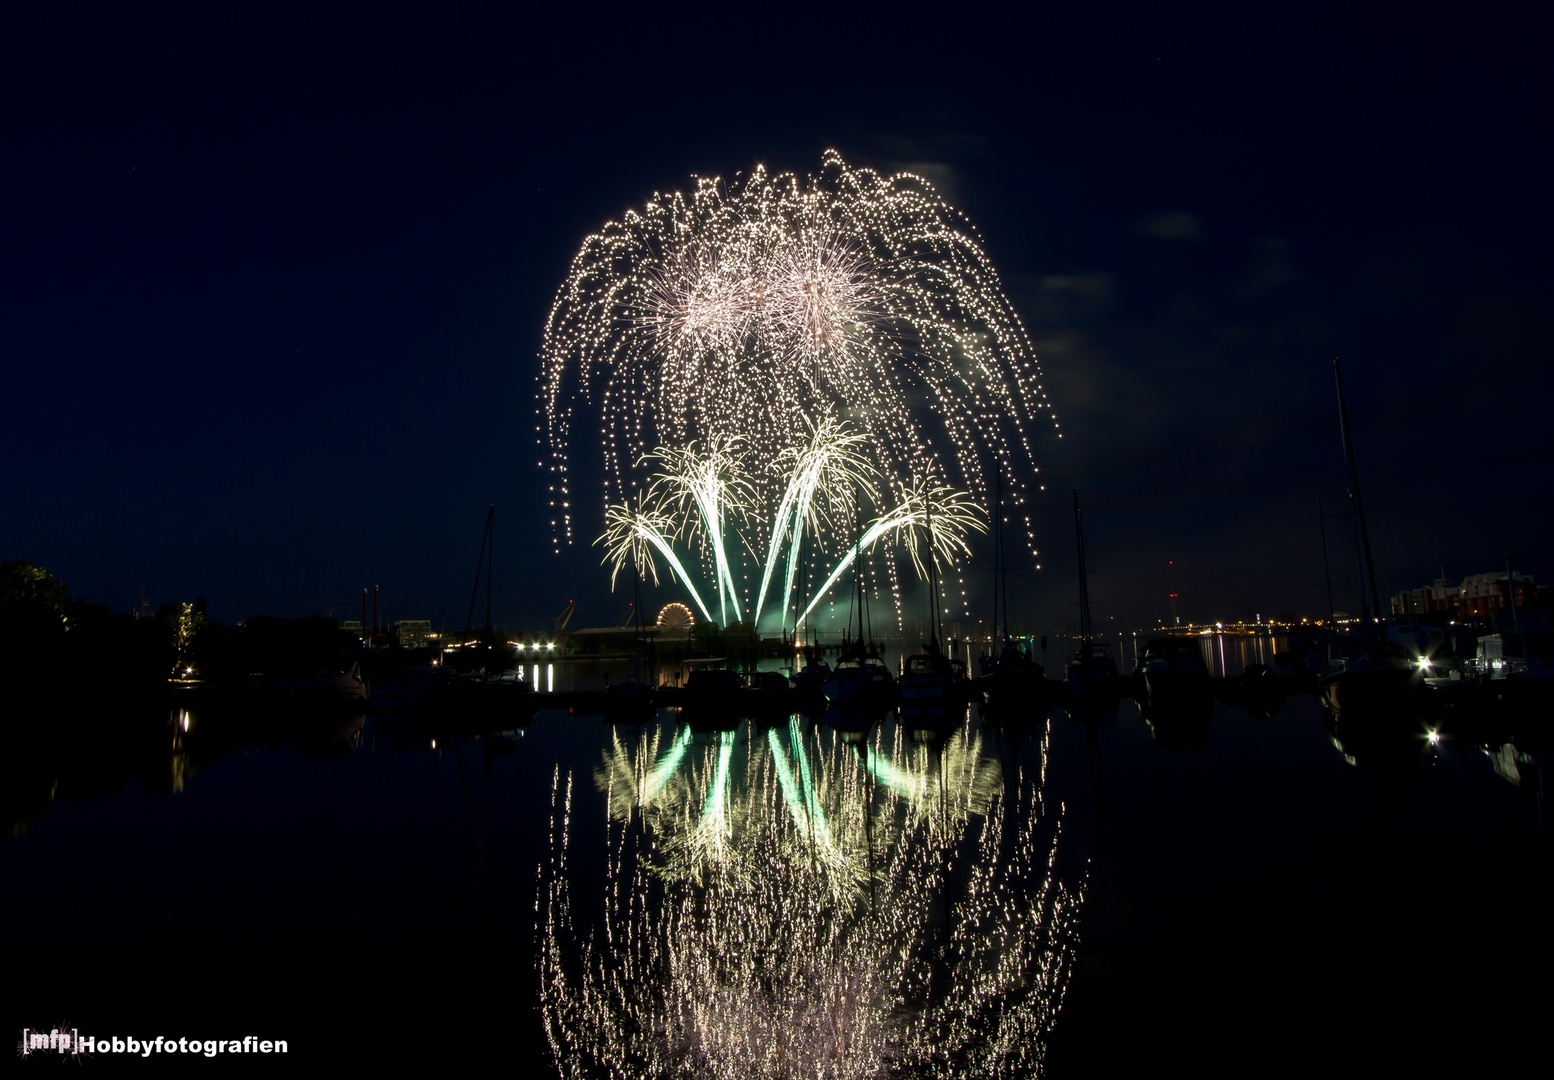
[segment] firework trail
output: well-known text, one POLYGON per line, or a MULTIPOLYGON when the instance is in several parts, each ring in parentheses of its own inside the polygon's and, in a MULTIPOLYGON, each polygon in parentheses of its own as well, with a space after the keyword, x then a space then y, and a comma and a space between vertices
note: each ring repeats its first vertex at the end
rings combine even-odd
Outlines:
POLYGON ((569 453, 585 410, 598 413, 603 454, 606 558, 617 574, 629 561, 656 580, 658 559, 686 586, 705 617, 786 620, 825 593, 818 582, 856 552, 871 582, 897 596, 906 567, 922 571, 921 549, 949 564, 975 522, 962 511, 976 506, 985 521, 994 468, 1002 474, 1010 521, 1024 521, 1027 545, 1036 554, 1026 497, 1036 472, 1030 430, 1042 413, 1054 424, 1033 349, 973 226, 920 176, 853 168, 829 151, 818 175, 768 174, 762 167, 731 181, 699 179, 691 192, 659 195, 586 238, 560 288, 546 324, 542 348, 541 439, 547 446, 555 545, 573 542, 580 518, 569 453), (950 495, 963 513, 926 504, 864 546, 859 537, 890 514, 909 515, 914 492, 950 495), (951 534, 918 542, 923 527, 951 534), (704 585, 699 592, 686 572, 693 568, 704 585), (811 580, 797 580, 806 558, 811 580))

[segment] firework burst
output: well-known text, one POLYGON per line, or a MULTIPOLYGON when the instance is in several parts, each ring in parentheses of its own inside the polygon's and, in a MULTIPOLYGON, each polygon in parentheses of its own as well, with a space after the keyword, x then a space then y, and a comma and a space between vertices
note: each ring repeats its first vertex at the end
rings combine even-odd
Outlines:
POLYGON ((904 571, 924 572, 924 553, 951 566, 975 517, 985 520, 994 469, 1002 475, 1011 520, 1022 520, 1035 555, 1026 494, 1035 474, 1029 430, 1049 408, 1031 344, 973 227, 920 176, 853 168, 829 151, 818 175, 768 174, 762 167, 732 182, 700 179, 691 192, 659 195, 586 239, 558 293, 544 334, 541 402, 556 544, 572 542, 578 519, 569 455, 581 404, 599 412, 603 449, 606 559, 617 573, 629 560, 656 579, 655 561, 664 560, 707 615, 795 623, 821 599, 844 559, 866 557, 869 579, 899 595, 904 571), (901 516, 925 491, 941 491, 960 511, 925 521, 935 540, 913 544, 914 529, 875 526, 901 516), (684 551, 699 573, 705 596, 665 551, 684 551))

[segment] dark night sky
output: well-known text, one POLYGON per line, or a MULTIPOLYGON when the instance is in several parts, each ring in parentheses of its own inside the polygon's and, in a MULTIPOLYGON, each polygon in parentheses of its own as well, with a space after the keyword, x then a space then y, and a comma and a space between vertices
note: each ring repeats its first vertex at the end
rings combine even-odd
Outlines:
MULTIPOLYGON (((1066 437, 1039 445, 1049 489, 1037 512, 1046 569, 1021 581, 1023 616, 1044 630, 1074 621, 1069 487, 1085 491, 1096 597, 1121 624, 1153 621, 1177 590, 1185 617, 1321 610, 1316 494, 1338 509, 1344 489, 1330 361, 1342 354, 1383 590, 1496 568, 1509 548, 1541 579, 1552 575, 1549 440, 1554 285, 1549 164, 1549 26, 1512 7, 1263 5, 1236 15, 1087 3, 1050 17, 951 5, 930 20, 893 7, 855 18, 836 6, 693 9, 556 5, 542 17, 507 4, 496 14, 362 7, 86 6, 8 4, 0 18, 0 349, 5 391, 0 558, 32 560, 69 579, 76 595, 125 609, 143 587, 154 603, 205 594, 216 618, 353 610, 362 584, 381 583, 389 616, 462 619, 487 502, 498 504, 501 620, 537 628, 573 597, 587 625, 618 617, 594 548, 551 557, 532 443, 539 332, 554 289, 583 236, 652 192, 751 167, 812 170, 827 146, 856 163, 926 172, 978 225, 1035 339, 1066 437)), ((1333 543, 1340 607, 1353 606, 1344 546, 1333 543)))

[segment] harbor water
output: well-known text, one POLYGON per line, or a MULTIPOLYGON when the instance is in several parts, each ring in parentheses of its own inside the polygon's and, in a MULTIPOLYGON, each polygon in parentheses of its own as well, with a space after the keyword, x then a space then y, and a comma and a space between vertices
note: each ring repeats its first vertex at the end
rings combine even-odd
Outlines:
MULTIPOLYGON (((67 1023, 85 1034, 287 1039, 291 1061, 505 1063, 574 1074, 707 1075, 1085 1075, 1142 1067, 1245 1074, 1293 1063, 1353 1066, 1491 1059, 1496 1040, 1532 1038, 1548 1000, 1546 745, 1478 746, 1444 736, 1377 758, 1338 739, 1315 697, 1289 696, 1269 716, 1215 703, 1194 740, 1163 739, 1159 715, 1128 700, 1096 715, 1059 708, 1000 729, 983 725, 976 707, 930 727, 842 715, 683 718, 667 708, 627 722, 551 710, 498 722, 425 724, 386 716, 235 716, 147 707, 49 719, 53 737, 20 740, 4 774, 8 837, 0 852, 9 1016, 35 1028, 67 1023)), ((1216 675, 1247 664, 1233 640, 1216 675)))

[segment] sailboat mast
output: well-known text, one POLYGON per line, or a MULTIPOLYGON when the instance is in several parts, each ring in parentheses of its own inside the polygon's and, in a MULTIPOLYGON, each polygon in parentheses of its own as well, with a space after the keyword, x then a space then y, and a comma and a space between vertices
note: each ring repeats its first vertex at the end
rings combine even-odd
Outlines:
POLYGON ((1073 504, 1078 556, 1078 568, 1080 603, 1081 633, 1082 642, 1089 643, 1092 633, 1090 608, 1087 584, 1087 571, 1083 538, 1080 502, 1077 487, 1073 492, 1073 504))
POLYGON ((1318 493, 1317 497, 1319 513, 1319 527, 1321 536, 1327 599, 1329 615, 1329 627, 1333 622, 1335 610, 1332 589, 1332 579, 1325 533, 1325 517, 1322 495, 1318 493))
MULTIPOLYGON (((854 604, 858 617, 858 631, 856 640, 860 656, 862 652, 864 636, 863 589, 861 574, 861 552, 862 522, 860 509, 858 518, 855 522, 855 547, 853 560, 854 580, 854 604)), ((843 649, 844 655, 846 651, 846 642, 844 633, 843 649)), ((847 629, 851 630, 851 618, 847 629)))
MULTIPOLYGON (((481 572, 487 560, 488 546, 492 539, 492 529, 494 518, 494 503, 489 508, 481 544, 466 621, 465 640, 467 641, 472 626, 474 609, 477 602, 481 572)), ((487 622, 489 627, 490 579, 488 574, 488 589, 487 622)))
POLYGON ((940 602, 938 592, 937 564, 935 550, 931 502, 925 504, 925 517, 928 531, 929 597, 931 608, 929 625, 931 651, 937 651, 939 638, 939 614, 940 602))
MULTIPOLYGON (((1339 360, 1335 356, 1334 369, 1340 416, 1341 436, 1350 478, 1350 494, 1362 544, 1364 575, 1368 579, 1371 604, 1370 611, 1380 617, 1379 597, 1360 488, 1358 472, 1348 418, 1339 360)), ((1363 622, 1369 626, 1369 616, 1362 611, 1363 622)), ((1361 601, 1363 607, 1366 601, 1363 581, 1361 601)))
MULTIPOLYGON (((996 514, 995 581, 995 605, 1001 604, 1003 617, 1002 636, 1005 643, 1010 639, 1009 628, 1009 606, 1007 594, 1007 550, 1003 531, 1004 515, 1002 500, 1001 473, 995 469, 995 510, 996 514)), ((995 606, 995 630, 997 622, 997 611, 995 606)))
POLYGON ((644 662, 645 640, 642 612, 641 578, 637 560, 632 558, 633 580, 633 616, 636 660, 638 664, 637 678, 640 682, 642 676, 641 668, 644 662))

